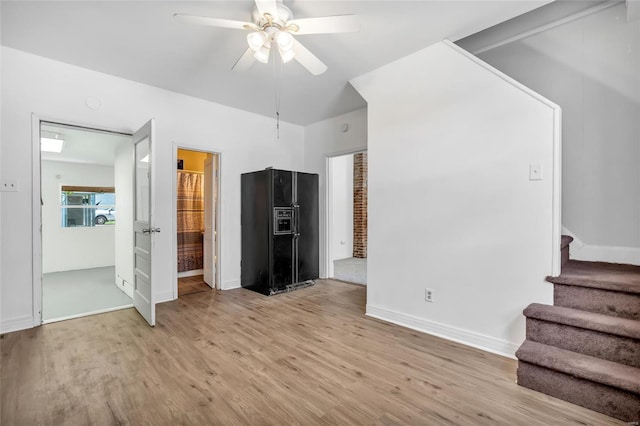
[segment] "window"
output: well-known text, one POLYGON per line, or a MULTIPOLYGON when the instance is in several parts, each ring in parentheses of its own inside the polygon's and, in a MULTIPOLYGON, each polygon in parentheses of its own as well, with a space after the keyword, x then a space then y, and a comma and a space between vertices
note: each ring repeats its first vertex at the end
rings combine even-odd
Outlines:
POLYGON ((111 187, 91 187, 69 186, 62 186, 61 193, 62 227, 89 227, 115 224, 116 217, 115 204, 115 188, 111 187))

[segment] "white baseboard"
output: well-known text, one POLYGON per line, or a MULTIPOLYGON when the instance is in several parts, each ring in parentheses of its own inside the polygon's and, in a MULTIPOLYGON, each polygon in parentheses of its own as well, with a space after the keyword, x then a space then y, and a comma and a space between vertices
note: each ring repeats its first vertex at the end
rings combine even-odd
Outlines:
POLYGON ((570 258, 572 259, 588 261, 598 261, 614 263, 622 263, 627 264, 640 265, 640 248, 628 247, 602 246, 588 245, 584 245, 580 248, 573 249, 572 244, 570 247, 570 258))
POLYGON ((156 292, 155 303, 162 303, 175 300, 173 289, 172 291, 168 291, 157 293, 156 292))
POLYGON ((570 244, 569 250, 571 259, 586 261, 596 261, 640 265, 640 248, 634 247, 606 246, 591 245, 584 242, 567 228, 563 227, 561 232, 565 235, 569 235, 575 239, 570 244))
POLYGON ((366 309, 366 315, 375 318, 398 325, 439 337, 509 358, 515 359, 515 353, 519 345, 503 340, 466 330, 401 313, 382 308, 377 307, 367 304, 366 309))
POLYGON ((204 270, 202 269, 196 269, 198 270, 194 270, 179 272, 177 274, 177 278, 182 278, 200 275, 202 275, 204 274, 204 270))
POLYGON ((116 276, 116 286, 128 296, 133 299, 133 285, 127 281, 123 279, 118 276, 117 278, 116 276))
POLYGON ((238 288, 242 287, 241 286, 241 280, 229 280, 227 281, 223 281, 222 285, 221 290, 230 290, 238 288))
POLYGON ((0 333, 7 333, 27 329, 35 327, 34 320, 33 316, 29 315, 30 316, 23 316, 2 321, 0 324, 0 333))
POLYGON ((85 317, 100 314, 112 312, 125 309, 133 308, 135 306, 132 304, 125 305, 93 311, 85 313, 71 315, 67 316, 43 321, 43 324, 53 323, 73 319, 85 317))

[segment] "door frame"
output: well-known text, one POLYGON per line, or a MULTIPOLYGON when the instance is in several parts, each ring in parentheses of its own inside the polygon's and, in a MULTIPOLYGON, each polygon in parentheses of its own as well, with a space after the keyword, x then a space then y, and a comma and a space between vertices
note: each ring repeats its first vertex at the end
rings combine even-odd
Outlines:
MULTIPOLYGON (((222 158, 223 154, 222 150, 214 148, 206 148, 177 142, 173 142, 172 159, 173 168, 175 171, 178 158, 178 149, 182 149, 210 154, 217 156, 217 176, 213 176, 217 183, 217 191, 215 223, 215 230, 216 234, 215 245, 216 258, 215 265, 216 270, 215 275, 215 290, 222 290, 221 275, 221 260, 222 256, 221 252, 222 228, 223 217, 221 209, 222 203, 223 193, 221 189, 222 185, 222 158)), ((172 248, 174 264, 173 269, 173 300, 178 298, 177 244, 177 173, 173 173, 172 180, 172 227, 173 231, 172 240, 172 248)))
POLYGON ((334 269, 332 260, 332 254, 331 249, 332 241, 331 234, 332 236, 331 216, 332 206, 331 202, 332 196, 332 185, 330 185, 331 173, 330 163, 333 158, 361 153, 367 153, 368 151, 367 147, 362 148, 357 148, 329 153, 325 154, 325 198, 324 221, 325 229, 324 242, 325 266, 326 278, 332 278, 334 274, 334 269))
POLYGON ((42 264, 43 260, 42 247, 42 197, 40 133, 40 129, 43 122, 75 127, 85 129, 122 135, 132 137, 132 133, 126 130, 110 128, 106 126, 91 124, 55 117, 40 115, 32 113, 31 125, 32 175, 31 189, 32 201, 32 306, 33 328, 43 324, 42 310, 43 306, 43 293, 42 264))

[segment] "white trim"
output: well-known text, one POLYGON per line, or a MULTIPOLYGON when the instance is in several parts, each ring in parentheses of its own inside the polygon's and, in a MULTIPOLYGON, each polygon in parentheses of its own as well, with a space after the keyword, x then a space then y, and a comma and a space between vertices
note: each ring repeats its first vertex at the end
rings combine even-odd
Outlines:
POLYGON ((515 359, 515 353, 519 345, 504 340, 498 339, 478 333, 466 330, 405 314, 366 304, 366 315, 381 320, 439 337, 509 358, 515 359))
POLYGON ((43 320, 42 324, 48 324, 67 320, 85 317, 88 316, 106 313, 126 309, 135 307, 133 304, 128 304, 126 305, 121 305, 116 307, 108 308, 92 311, 85 313, 76 314, 47 320, 43 320))
POLYGON ((221 289, 222 290, 230 290, 234 289, 241 288, 241 280, 229 280, 222 283, 224 284, 221 289))
MULTIPOLYGON (((215 242, 216 261, 215 268, 215 289, 220 290, 228 289, 221 282, 222 273, 221 275, 222 256, 221 247, 223 218, 222 203, 223 198, 222 183, 222 164, 223 150, 214 148, 210 149, 190 145, 174 141, 172 153, 172 169, 178 171, 176 168, 178 157, 178 149, 182 149, 211 154, 217 156, 217 176, 214 176, 217 186, 217 199, 215 221, 216 221, 215 228, 216 235, 215 242)), ((172 242, 172 250, 174 262, 173 273, 173 283, 172 298, 163 301, 178 299, 178 279, 179 275, 177 269, 177 173, 172 173, 172 233, 173 237, 172 242)))
POLYGON ((612 246, 592 245, 584 243, 581 239, 568 229, 562 226, 562 234, 571 236, 574 240, 570 244, 569 250, 571 259, 585 261, 594 261, 640 265, 640 248, 636 247, 612 246))
POLYGON ((41 171, 40 132, 41 122, 45 121, 42 117, 32 114, 32 186, 31 190, 32 194, 32 261, 32 322, 31 326, 35 327, 42 324, 42 300, 43 290, 42 271, 43 267, 42 246, 42 194, 41 171))
POLYGON ((28 315, 5 320, 0 324, 0 332, 1 334, 22 330, 29 329, 37 326, 41 324, 34 324, 34 319, 32 315, 28 315))
POLYGON ((549 30, 574 21, 609 8, 621 4, 621 2, 614 0, 599 4, 593 7, 573 14, 549 23, 537 27, 519 34, 512 36, 500 41, 496 42, 472 52, 474 55, 478 55, 488 51, 517 41, 549 30))
POLYGON ((197 270, 192 270, 180 272, 177 273, 177 278, 183 278, 195 276, 199 275, 203 275, 204 271, 203 269, 195 269, 197 270))
POLYGON ((133 285, 118 275, 116 278, 115 283, 118 289, 119 289, 129 297, 133 299, 133 285))
POLYGON ((43 292, 42 273, 42 265, 43 261, 42 254, 42 207, 41 203, 42 199, 41 165, 40 144, 40 127, 42 122, 56 123, 61 125, 124 135, 132 135, 127 131, 112 129, 106 127, 77 122, 70 120, 48 117, 34 113, 32 113, 32 142, 31 146, 32 154, 32 181, 31 185, 32 203, 32 227, 31 231, 32 243, 32 306, 31 327, 39 326, 43 324, 42 313, 42 296, 43 292))
POLYGON ((325 232, 324 239, 325 245, 324 249, 325 259, 325 266, 324 270, 326 276, 318 277, 322 279, 327 278, 332 278, 334 275, 334 268, 331 251, 332 244, 331 237, 331 211, 332 207, 331 203, 332 195, 331 190, 333 186, 331 182, 332 177, 331 162, 333 158, 361 153, 368 153, 368 147, 361 148, 355 148, 337 151, 325 154, 325 210, 324 214, 325 232))
POLYGON ((562 110, 558 105, 488 64, 472 54, 448 40, 443 40, 444 44, 481 67, 495 75, 532 98, 549 107, 553 113, 553 143, 552 147, 553 167, 551 179, 552 181, 552 214, 551 249, 552 254, 550 268, 550 276, 557 276, 560 274, 561 262, 561 225, 562 221, 561 217, 562 197, 562 160, 561 156, 562 148, 562 110))
POLYGON ((155 301, 156 304, 161 303, 172 301, 176 299, 173 294, 174 294, 172 289, 171 291, 167 291, 156 294, 155 301))
POLYGON ((575 260, 592 261, 597 261, 613 263, 618 263, 640 265, 640 248, 633 247, 611 246, 584 245, 581 249, 572 251, 570 247, 570 257, 575 260))

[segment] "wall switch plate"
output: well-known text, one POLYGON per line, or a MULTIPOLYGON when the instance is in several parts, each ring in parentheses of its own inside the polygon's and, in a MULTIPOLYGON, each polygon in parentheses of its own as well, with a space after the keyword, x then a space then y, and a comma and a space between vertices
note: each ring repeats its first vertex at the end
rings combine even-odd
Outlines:
POLYGON ((434 292, 432 289, 425 289, 425 301, 429 302, 433 302, 434 292))
POLYGON ((529 179, 530 181, 541 180, 543 179, 542 169, 542 165, 540 164, 530 164, 529 169, 529 179))
POLYGON ((18 185, 17 180, 9 179, 3 179, 1 182, 0 187, 0 191, 5 192, 17 192, 18 190, 18 185))

